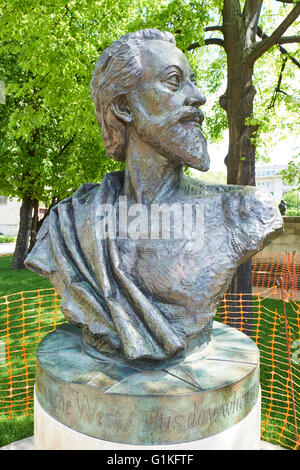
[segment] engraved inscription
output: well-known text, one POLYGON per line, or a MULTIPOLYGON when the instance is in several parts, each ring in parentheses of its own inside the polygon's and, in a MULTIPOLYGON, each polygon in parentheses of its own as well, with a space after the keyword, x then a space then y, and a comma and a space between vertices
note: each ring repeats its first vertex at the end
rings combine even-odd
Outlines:
POLYGON ((246 406, 257 401, 259 387, 257 381, 247 392, 241 393, 233 392, 230 397, 229 401, 224 400, 223 402, 215 406, 204 408, 200 401, 194 401, 188 409, 181 410, 179 409, 177 413, 173 413, 160 407, 155 407, 138 413, 134 410, 118 408, 114 406, 109 407, 101 403, 101 399, 93 401, 88 396, 80 390, 72 390, 73 396, 66 399, 61 389, 54 391, 47 387, 44 388, 43 394, 47 402, 56 414, 64 417, 67 423, 70 413, 77 422, 85 421, 104 430, 116 430, 123 433, 128 433, 137 422, 142 422, 143 426, 141 430, 146 433, 152 432, 164 434, 171 431, 176 432, 187 431, 196 428, 199 430, 209 428, 213 423, 225 421, 238 415, 246 406))
POLYGON ((233 393, 233 398, 228 402, 224 402, 217 406, 205 409, 201 408, 198 403, 194 403, 194 409, 189 413, 172 415, 164 413, 160 410, 156 409, 146 412, 147 416, 146 421, 147 425, 144 431, 147 432, 151 430, 158 432, 162 432, 171 431, 176 429, 182 431, 196 427, 208 426, 217 421, 223 418, 227 418, 236 414, 250 403, 255 402, 258 397, 258 384, 256 383, 246 392, 238 396, 236 392, 233 393))
POLYGON ((52 409, 53 409, 58 412, 59 411, 67 416, 71 413, 73 405, 71 400, 65 398, 63 393, 61 390, 55 391, 45 386, 44 391, 45 398, 50 405, 52 409))

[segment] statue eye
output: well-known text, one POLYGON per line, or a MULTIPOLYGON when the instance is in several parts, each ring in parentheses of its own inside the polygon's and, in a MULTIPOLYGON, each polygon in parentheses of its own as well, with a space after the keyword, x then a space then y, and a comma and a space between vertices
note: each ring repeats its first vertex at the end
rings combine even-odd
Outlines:
POLYGON ((175 88, 178 89, 180 85, 180 78, 178 74, 177 73, 173 73, 167 77, 166 82, 171 85, 175 88))

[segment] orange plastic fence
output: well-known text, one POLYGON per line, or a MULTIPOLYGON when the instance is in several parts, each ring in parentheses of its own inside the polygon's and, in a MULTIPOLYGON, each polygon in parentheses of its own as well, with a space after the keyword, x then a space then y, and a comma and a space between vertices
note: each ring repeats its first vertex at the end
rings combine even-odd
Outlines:
POLYGON ((261 371, 260 378, 262 393, 262 421, 261 438, 290 449, 299 449, 300 414, 300 302, 289 299, 287 292, 283 290, 283 296, 279 287, 275 286, 258 295, 254 296, 249 301, 249 294, 226 294, 222 302, 216 319, 239 329, 250 336, 256 343, 260 351, 260 367, 261 371))
POLYGON ((35 380, 35 354, 37 345, 46 334, 56 329, 57 325, 64 322, 64 317, 59 307, 60 301, 54 288, 41 290, 22 292, 5 296, 0 298, 0 419, 32 414, 33 394, 33 388, 35 380))
MULTIPOLYGON (((216 319, 239 329, 252 337, 260 349, 261 359, 262 417, 261 435, 264 439, 290 449, 299 449, 300 414, 299 405, 300 371, 300 301, 296 300, 299 290, 299 257, 290 254, 289 259, 285 254, 276 259, 272 256, 267 257, 256 256, 253 261, 253 280, 255 289, 259 289, 259 294, 226 294, 220 305, 216 319), (276 282, 282 277, 281 288, 276 282)), ((53 288, 21 293, 0 297, 0 420, 33 414, 33 390, 35 379, 35 357, 36 347, 43 337, 64 321, 60 306, 60 300, 53 288)))
POLYGON ((282 276, 284 289, 289 292, 290 298, 296 300, 296 299, 300 300, 300 255, 295 253, 270 253, 262 251, 252 258, 252 284, 254 292, 259 293, 275 285, 277 280, 282 276))

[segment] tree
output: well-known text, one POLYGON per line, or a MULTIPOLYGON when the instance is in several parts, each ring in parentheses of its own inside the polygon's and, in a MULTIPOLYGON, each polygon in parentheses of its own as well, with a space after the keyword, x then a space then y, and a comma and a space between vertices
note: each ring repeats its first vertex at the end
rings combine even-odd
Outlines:
MULTIPOLYGON (((211 85, 207 87, 209 91, 214 93, 223 86, 225 68, 227 72, 226 91, 220 96, 219 103, 213 105, 214 114, 208 118, 207 132, 215 140, 219 139, 227 125, 229 132, 229 147, 225 161, 227 168, 227 184, 255 185, 255 158, 258 146, 263 147, 263 142, 273 123, 278 134, 281 120, 277 113, 285 106, 289 116, 289 123, 282 120, 281 125, 286 124, 289 130, 300 130, 291 124, 291 114, 295 113, 295 123, 298 122, 297 115, 299 105, 292 95, 285 90, 289 87, 293 90, 294 68, 299 72, 300 64, 298 59, 299 51, 287 50, 288 45, 300 43, 300 36, 295 34, 285 35, 286 31, 292 25, 296 28, 300 10, 300 1, 282 0, 267 2, 260 0, 217 0, 209 2, 174 0, 158 12, 149 12, 144 24, 159 25, 175 34, 179 47, 188 52, 207 49, 203 46, 216 46, 221 49, 220 54, 211 53, 212 60, 200 71, 201 55, 188 57, 206 80, 210 80, 211 85), (277 24, 268 15, 272 13, 271 7, 275 4, 282 5, 276 16, 277 24), (255 102, 256 86, 259 90, 258 106, 254 106, 255 102), (283 83, 284 73, 290 78, 287 84, 283 83), (263 76, 263 81, 257 77, 259 71, 263 76), (269 61, 276 60, 276 67, 269 61), (265 7, 262 3, 273 4, 265 7), (207 33, 213 36, 207 37, 207 33)), ((251 292, 251 261, 240 267, 231 287, 232 292, 251 292)), ((202 55, 207 59, 205 51, 202 55)))
MULTIPOLYGON (((295 109, 295 99, 289 88, 293 89, 295 81, 294 71, 300 69, 299 52, 289 48, 300 40, 294 33, 285 35, 288 28, 295 27, 300 7, 299 2, 271 0, 267 2, 260 0, 172 0, 106 1, 64 2, 57 0, 42 4, 37 0, 23 2, 21 11, 18 0, 0 1, 0 38, 2 42, 1 57, 18 64, 17 80, 14 73, 3 69, 0 77, 7 85, 8 99, 14 100, 14 108, 5 121, 5 140, 12 142, 4 157, 12 162, 9 168, 14 168, 13 179, 19 180, 17 166, 24 168, 12 158, 16 142, 19 154, 27 155, 20 188, 32 186, 32 170, 28 151, 22 150, 25 145, 36 151, 35 160, 52 169, 43 186, 51 200, 49 188, 63 188, 58 197, 63 197, 67 192, 88 179, 99 180, 105 172, 118 167, 105 158, 98 127, 93 116, 93 106, 89 96, 89 84, 95 63, 102 50, 124 33, 146 27, 156 27, 170 31, 175 35, 178 46, 188 54, 191 63, 198 73, 200 86, 210 94, 216 95, 222 89, 227 69, 227 86, 218 103, 214 103, 207 116, 205 130, 210 140, 221 140, 224 129, 229 128, 229 150, 226 159, 228 173, 227 182, 233 184, 255 184, 255 155, 267 139, 268 131, 274 123, 278 134, 281 110, 285 108, 291 116, 295 109), (275 17, 271 16, 273 5, 281 5, 275 17), (41 138, 40 134, 45 134, 44 141, 37 150, 41 138), (84 171, 94 170, 87 178, 84 171), (258 91, 255 101, 255 87, 258 91)), ((239 291, 250 291, 250 266, 237 278, 241 281, 233 289, 239 291)), ((45 200, 37 191, 29 195, 30 199, 45 200)), ((290 129, 296 129, 287 119, 280 121, 290 129)), ((42 178, 35 169, 35 188, 42 178)), ((26 193, 22 190, 19 197, 26 193)))
MULTIPOLYGON (((258 123, 252 121, 254 98, 256 91, 252 80, 255 62, 274 45, 285 44, 295 42, 300 42, 300 37, 284 35, 289 26, 297 19, 300 13, 300 3, 295 4, 285 18, 269 36, 263 34, 263 39, 257 41, 257 37, 261 31, 258 27, 262 4, 262 0, 246 0, 243 10, 239 1, 231 0, 224 0, 222 14, 223 18, 222 31, 224 38, 223 46, 227 56, 227 89, 220 99, 220 104, 227 114, 229 130, 229 150, 225 161, 227 168, 227 183, 232 184, 255 185, 255 145, 253 141, 258 130, 258 123)), ((248 266, 240 266, 232 288, 233 292, 251 292, 251 260, 248 266)))
MULTIPOLYGON (((80 130, 66 137, 62 134, 57 117, 49 112, 45 121, 39 116, 45 112, 43 100, 35 95, 35 89, 32 96, 23 92, 21 96, 8 94, 5 106, 0 107, 1 128, 0 133, 0 150, 1 154, 0 177, 0 192, 5 195, 11 195, 19 197, 22 201, 20 212, 20 221, 15 252, 13 258, 12 269, 20 269, 24 267, 24 260, 29 249, 33 246, 36 234, 40 225, 38 218, 39 201, 43 201, 48 208, 73 191, 85 180, 96 180, 107 171, 108 165, 97 165, 94 158, 95 152, 104 154, 104 150, 101 146, 99 139, 90 138, 88 146, 80 135, 80 130), (77 158, 76 153, 81 151, 83 158, 77 158)), ((5 77, 9 79, 8 89, 26 86, 31 77, 31 73, 20 69, 14 55, 2 54, 2 66, 5 70, 5 77)))
POLYGON ((191 176, 195 177, 207 182, 217 184, 226 184, 226 174, 220 171, 216 171, 216 172, 210 170, 206 173, 201 173, 197 171, 197 173, 192 171, 191 176))
POLYGON ((284 181, 289 185, 295 188, 295 190, 300 191, 300 163, 299 159, 297 162, 297 157, 294 158, 296 159, 291 160, 288 165, 287 169, 280 172, 284 181))
POLYGON ((100 181, 106 172, 121 168, 121 164, 106 158, 89 93, 89 85, 95 63, 100 52, 118 36, 126 32, 124 17, 133 18, 133 14, 142 3, 124 0, 121 8, 112 2, 105 2, 100 9, 100 2, 87 2, 84 6, 79 2, 72 2, 72 8, 64 2, 56 0, 47 5, 37 1, 23 2, 21 10, 18 0, 8 2, 0 1, 0 35, 2 47, 0 53, 0 78, 6 85, 6 105, 0 105, 1 128, 0 133, 0 193, 9 196, 16 196, 22 200, 19 231, 12 266, 13 270, 23 268, 29 245, 33 245, 39 225, 37 215, 39 201, 44 202, 48 209, 72 192, 81 184, 88 181, 100 181))
POLYGON ((286 204, 287 208, 285 216, 296 216, 300 215, 300 196, 298 191, 292 191, 284 194, 283 198, 286 204))

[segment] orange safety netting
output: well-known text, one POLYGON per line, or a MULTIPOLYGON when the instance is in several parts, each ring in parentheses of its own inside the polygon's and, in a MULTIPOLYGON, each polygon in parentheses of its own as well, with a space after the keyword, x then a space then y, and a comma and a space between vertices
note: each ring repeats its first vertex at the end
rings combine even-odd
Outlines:
POLYGON ((252 258, 252 280, 253 292, 259 293, 270 287, 274 286, 279 278, 282 277, 284 289, 289 292, 290 298, 300 300, 300 255, 292 252, 280 253, 270 253, 262 251, 252 258))
POLYGON ((251 337, 257 345, 260 351, 260 378, 262 393, 261 438, 281 446, 292 449, 297 449, 300 444, 299 435, 300 425, 300 302, 290 300, 287 292, 276 286, 270 288, 258 295, 249 296, 249 294, 226 294, 220 306, 216 319, 226 324, 237 328, 251 337))
MULTIPOLYGON (((264 439, 290 449, 297 449, 299 445, 300 416, 299 403, 300 373, 300 318, 299 283, 299 258, 292 254, 279 256, 258 255, 253 258, 252 271, 254 294, 225 294, 215 319, 235 327, 252 337, 260 350, 261 358, 262 416, 261 434, 264 439)), ((27 292, 22 292, 0 297, 0 420, 33 414, 33 390, 35 379, 35 354, 37 346, 43 337, 65 321, 60 308, 60 299, 53 288, 27 292)))

